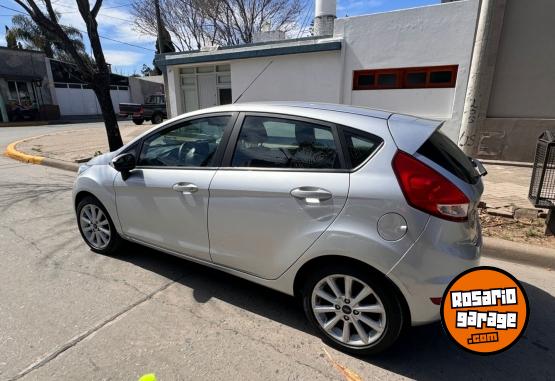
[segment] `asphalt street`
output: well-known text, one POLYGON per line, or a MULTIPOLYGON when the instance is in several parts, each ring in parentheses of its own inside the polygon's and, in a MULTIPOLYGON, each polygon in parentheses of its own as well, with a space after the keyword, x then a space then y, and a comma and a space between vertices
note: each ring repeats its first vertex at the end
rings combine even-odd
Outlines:
MULTIPOLYGON (((390 351, 376 357, 356 358, 327 348, 308 326, 300 309, 292 298, 219 272, 139 246, 129 246, 113 258, 88 251, 77 230, 71 202, 72 173, 42 166, 19 163, 2 156, 0 160, 0 360, 0 379, 47 380, 135 380, 144 373, 154 372, 162 380, 196 379, 257 380, 340 380, 344 379, 324 354, 325 347, 336 362, 361 376, 363 380, 408 378, 428 380, 447 379, 555 379, 555 273, 549 269, 532 267, 485 258, 482 263, 506 269, 523 283, 531 303, 531 316, 526 333, 509 351, 493 356, 477 356, 462 351, 449 341, 438 324, 414 328, 390 351)), ((66 125, 62 127, 0 128, 0 150, 14 140, 59 129, 72 129, 76 126, 66 125)))

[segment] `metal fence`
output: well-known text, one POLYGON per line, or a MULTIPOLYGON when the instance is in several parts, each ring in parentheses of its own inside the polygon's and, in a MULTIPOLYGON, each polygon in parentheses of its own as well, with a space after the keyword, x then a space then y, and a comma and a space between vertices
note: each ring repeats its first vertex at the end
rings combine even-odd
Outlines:
POLYGON ((533 165, 533 169, 528 197, 534 206, 540 208, 555 208, 555 139, 553 133, 549 131, 545 131, 539 138, 537 144, 535 157, 533 165))

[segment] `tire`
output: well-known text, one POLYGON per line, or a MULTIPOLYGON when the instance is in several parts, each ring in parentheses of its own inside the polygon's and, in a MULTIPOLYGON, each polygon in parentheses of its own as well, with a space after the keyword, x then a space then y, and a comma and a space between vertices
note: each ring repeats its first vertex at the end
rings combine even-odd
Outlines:
POLYGON ((367 355, 379 353, 390 347, 398 338, 402 332, 405 321, 401 302, 392 287, 381 274, 366 269, 344 264, 323 266, 311 272, 306 278, 301 293, 303 309, 309 321, 316 329, 325 342, 331 346, 345 352, 356 355, 367 355), (357 302, 360 291, 367 290, 363 286, 369 287, 371 293, 357 302), (351 295, 345 295, 346 278, 351 279, 351 295), (317 291, 322 295, 322 291, 327 293, 326 297, 332 296, 331 302, 317 295, 317 291), (327 280, 334 284, 339 297, 335 296, 327 280), (364 336, 359 334, 359 328, 366 336, 367 341, 363 340, 364 336), (325 324, 332 324, 327 330, 323 328, 325 324), (375 312, 360 311, 357 306, 361 309, 371 310, 375 312), (320 307, 320 311, 316 312, 314 307, 320 307), (368 323, 372 324, 376 329, 371 328, 368 323))
POLYGON ((79 202, 76 209, 77 213, 77 223, 82 237, 92 251, 106 255, 114 255, 121 246, 124 241, 116 230, 111 218, 102 204, 95 197, 87 196, 79 202), (93 223, 87 223, 88 220, 93 223))
POLYGON ((152 124, 158 124, 162 123, 163 119, 163 118, 162 114, 158 113, 156 113, 152 115, 152 119, 151 120, 152 124))
POLYGON ((133 119, 134 124, 138 125, 142 125, 144 121, 144 119, 133 119))

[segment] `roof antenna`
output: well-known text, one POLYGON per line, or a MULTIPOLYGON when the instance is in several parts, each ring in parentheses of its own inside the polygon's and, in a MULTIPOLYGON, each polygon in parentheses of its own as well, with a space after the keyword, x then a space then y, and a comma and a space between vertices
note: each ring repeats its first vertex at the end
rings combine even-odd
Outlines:
POLYGON ((266 70, 273 62, 273 60, 270 60, 270 61, 262 70, 252 81, 247 87, 232 103, 233 104, 235 104, 246 92, 254 83, 266 70))

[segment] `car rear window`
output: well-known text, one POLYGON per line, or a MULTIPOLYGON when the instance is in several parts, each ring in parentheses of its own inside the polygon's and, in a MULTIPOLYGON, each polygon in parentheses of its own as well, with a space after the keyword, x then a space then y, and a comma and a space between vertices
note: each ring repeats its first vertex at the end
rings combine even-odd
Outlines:
POLYGON ((474 184, 478 181, 479 176, 470 158, 451 140, 441 132, 437 131, 416 151, 420 154, 431 160, 464 181, 470 184, 474 184))

